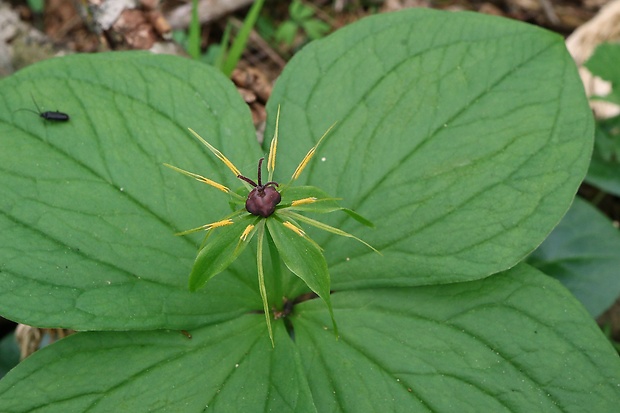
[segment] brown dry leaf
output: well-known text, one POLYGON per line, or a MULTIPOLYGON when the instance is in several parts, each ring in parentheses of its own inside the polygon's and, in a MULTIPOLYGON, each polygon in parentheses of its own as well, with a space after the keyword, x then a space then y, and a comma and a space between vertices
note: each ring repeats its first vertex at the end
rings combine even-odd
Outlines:
POLYGON ((238 86, 250 90, 255 93, 258 98, 263 102, 266 102, 271 94, 272 90, 272 85, 265 74, 257 68, 251 67, 247 67, 245 68, 238 68, 234 70, 231 76, 232 81, 238 86))
POLYGON ((111 30, 121 35, 123 41, 132 49, 146 50, 151 48, 157 39, 157 36, 152 26, 146 17, 143 11, 135 9, 125 9, 112 27, 111 30))
POLYGON ((50 343, 63 338, 75 332, 73 330, 65 329, 46 329, 34 327, 23 324, 18 324, 15 332, 15 336, 20 350, 20 359, 22 360, 38 350, 43 339, 47 335, 49 338, 50 343))

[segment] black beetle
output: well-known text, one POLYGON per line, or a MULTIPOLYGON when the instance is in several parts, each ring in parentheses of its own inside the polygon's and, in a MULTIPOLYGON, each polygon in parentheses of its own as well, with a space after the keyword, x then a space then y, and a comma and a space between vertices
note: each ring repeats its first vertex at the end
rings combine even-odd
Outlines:
POLYGON ((41 111, 33 96, 31 96, 34 104, 39 112, 29 109, 24 108, 16 110, 18 111, 22 110, 29 111, 33 113, 38 114, 42 119, 58 122, 64 122, 69 121, 70 118, 68 114, 56 111, 51 111, 41 112, 41 111))

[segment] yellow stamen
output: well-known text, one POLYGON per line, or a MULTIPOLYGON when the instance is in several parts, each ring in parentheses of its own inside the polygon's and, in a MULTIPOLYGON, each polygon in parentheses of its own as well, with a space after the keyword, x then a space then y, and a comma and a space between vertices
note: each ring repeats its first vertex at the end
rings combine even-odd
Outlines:
POLYGON ((317 148, 323 140, 334 127, 337 123, 333 123, 327 130, 319 140, 314 147, 312 147, 303 159, 299 165, 296 169, 292 177, 293 181, 297 179, 313 156, 317 148))
POLYGON ((247 237, 254 227, 255 226, 251 224, 249 225, 248 225, 242 234, 240 238, 242 241, 246 241, 247 237))
POLYGON ((297 200, 292 201, 291 205, 292 207, 301 205, 310 204, 316 202, 317 198, 315 197, 307 197, 309 198, 305 198, 297 200))
POLYGON ((289 221, 285 221, 284 223, 283 221, 283 225, 296 233, 300 236, 304 237, 305 236, 305 232, 300 228, 299 228, 290 222, 289 221))
POLYGON ((198 139, 217 157, 232 171, 235 177, 242 174, 240 172, 229 159, 224 156, 221 152, 211 145, 193 130, 190 128, 187 129, 198 139))
POLYGON ((302 161, 296 169, 292 177, 292 180, 296 180, 302 172, 303 170, 311 159, 315 152, 316 148, 317 147, 313 147, 306 155, 302 161))
POLYGON ((272 180, 272 175, 275 169, 276 156, 278 140, 279 121, 280 111, 280 107, 278 104, 278 109, 276 117, 276 123, 274 135, 270 145, 270 149, 268 158, 268 162, 267 169, 269 173, 269 180, 272 180))
POLYGON ((207 184, 221 191, 226 193, 230 193, 230 189, 225 186, 207 178, 202 176, 182 169, 166 163, 164 165, 172 169, 185 175, 193 178, 199 181, 207 184))
POLYGON ((207 231, 212 229, 229 225, 233 224, 233 223, 232 219, 226 219, 224 220, 219 221, 212 223, 206 224, 202 226, 181 232, 174 234, 179 236, 182 235, 186 235, 190 233, 197 232, 203 230, 207 231))
POLYGON ((211 224, 209 229, 214 228, 225 226, 233 224, 233 220, 231 219, 226 219, 224 220, 218 221, 211 224))
POLYGON ((207 178, 204 178, 200 180, 200 181, 210 185, 222 191, 222 192, 229 193, 230 191, 230 189, 225 186, 211 180, 207 178))

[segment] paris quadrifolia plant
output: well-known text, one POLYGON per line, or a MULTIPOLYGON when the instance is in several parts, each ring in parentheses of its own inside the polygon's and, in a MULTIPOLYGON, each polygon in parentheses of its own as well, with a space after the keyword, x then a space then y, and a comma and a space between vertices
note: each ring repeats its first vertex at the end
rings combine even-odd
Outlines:
POLYGON ((204 286, 207 281, 230 266, 244 250, 253 238, 257 237, 257 262, 258 284, 270 338, 274 346, 270 312, 265 283, 265 273, 263 267, 263 252, 266 239, 269 246, 272 259, 279 256, 290 271, 304 281, 306 285, 324 301, 330 314, 336 338, 338 333, 330 298, 330 278, 326 262, 320 246, 307 235, 301 224, 306 224, 334 234, 355 239, 379 253, 375 248, 353 235, 303 215, 299 212, 325 213, 343 211, 364 225, 373 226, 370 222, 353 211, 339 206, 337 198, 330 197, 321 189, 311 186, 292 186, 312 159, 318 147, 335 125, 331 126, 308 152, 294 171, 288 183, 281 184, 273 180, 276 164, 280 108, 278 107, 274 137, 271 142, 267 162, 268 179, 263 183, 262 170, 263 157, 258 160, 257 181, 243 175, 228 158, 190 128, 190 132, 216 156, 241 182, 249 192, 247 196, 243 196, 227 187, 203 176, 166 164, 169 168, 207 184, 227 194, 234 211, 223 219, 176 234, 182 235, 205 230, 207 235, 201 245, 189 277, 189 289, 194 291, 204 286))

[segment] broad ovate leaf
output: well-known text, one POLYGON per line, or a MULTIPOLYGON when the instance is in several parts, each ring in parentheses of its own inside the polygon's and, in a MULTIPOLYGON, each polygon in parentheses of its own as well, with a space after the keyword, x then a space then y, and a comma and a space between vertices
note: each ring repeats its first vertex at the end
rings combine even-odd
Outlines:
POLYGON ((0 411, 15 413, 46 412, 171 411, 196 412, 209 411, 261 413, 271 411, 314 413, 332 411, 358 412, 381 411, 414 413, 432 410, 436 412, 615 412, 620 394, 620 359, 585 310, 560 283, 524 264, 514 269, 479 281, 440 286, 402 287, 337 292, 333 294, 333 307, 340 326, 340 339, 336 341, 329 330, 330 315, 319 299, 306 301, 295 308, 289 319, 294 331, 288 335, 282 319, 274 322, 276 349, 271 346, 262 314, 248 314, 225 322, 190 330, 191 339, 178 331, 77 333, 32 355, 0 381, 0 411))
POLYGON ((576 198, 574 203, 560 223, 543 243, 528 258, 528 262, 543 272, 557 279, 578 298, 594 318, 598 317, 614 303, 620 294, 620 233, 613 223, 592 205, 580 198, 576 198))
MULTIPOLYGON (((167 162, 236 189, 240 182, 186 130, 189 126, 206 137, 239 165, 254 164, 260 155, 249 111, 231 82, 213 68, 181 58, 140 53, 112 53, 55 58, 32 66, 0 81, 0 313, 5 317, 32 325, 75 328, 80 330, 109 329, 187 328, 212 320, 221 320, 261 306, 259 295, 238 278, 224 277, 211 283, 209 288, 194 294, 187 289, 187 277, 197 253, 201 234, 178 238, 174 233, 220 219, 230 212, 226 195, 214 188, 178 174, 162 165, 167 162), (17 109, 33 107, 31 94, 43 110, 58 110, 70 114, 70 122, 54 123, 17 109), (239 287, 238 293, 231 296, 225 293, 239 287)), ((255 279, 255 258, 242 258, 234 264, 242 279, 255 279)))
POLYGON ((308 302, 300 307, 294 322, 295 342, 300 352, 317 411, 331 411, 450 412, 601 412, 614 411, 620 398, 620 359, 585 310, 563 286, 529 266, 521 264, 513 269, 480 281, 438 286, 360 290, 333 293, 334 311, 339 322, 340 338, 336 343, 324 328, 330 324, 326 311, 318 311, 322 303, 308 302))
MULTIPOLYGON (((280 105, 280 170, 292 170, 309 146, 313 146, 331 124, 337 123, 300 178, 300 183, 317 186, 374 223, 377 230, 361 228, 354 220, 333 215, 328 223, 360 237, 384 253, 384 258, 336 236, 316 234, 316 241, 324 248, 334 288, 430 284, 478 279, 513 266, 539 245, 566 212, 587 169, 592 147, 593 121, 579 76, 561 36, 523 23, 475 13, 448 13, 432 10, 411 9, 402 12, 370 17, 303 48, 289 63, 277 82, 268 106, 270 114, 280 105)), ((272 119, 266 136, 271 136, 272 119)))
POLYGON ((314 412, 312 399, 297 350, 287 336, 282 322, 276 325, 277 350, 273 349, 269 340, 262 315, 252 314, 212 326, 193 329, 184 335, 179 331, 121 332, 91 332, 78 334, 36 353, 0 383, 0 412, 146 412, 161 411, 200 412, 207 410, 230 412, 277 411, 284 412, 314 412))

